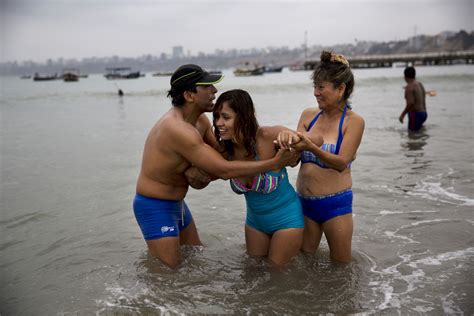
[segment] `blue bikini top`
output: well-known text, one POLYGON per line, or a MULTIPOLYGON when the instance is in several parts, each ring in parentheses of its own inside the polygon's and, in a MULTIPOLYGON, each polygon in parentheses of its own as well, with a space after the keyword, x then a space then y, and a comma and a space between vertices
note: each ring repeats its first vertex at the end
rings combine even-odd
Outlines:
MULTIPOLYGON (((231 178, 230 181, 231 188, 235 193, 239 194, 243 194, 249 192, 253 192, 265 194, 268 194, 276 190, 284 178, 287 177, 287 173, 286 168, 283 168, 278 172, 269 171, 258 175, 253 178, 252 184, 249 188, 245 183, 243 183, 237 178, 231 178)), ((255 160, 259 160, 257 153, 254 147, 254 154, 255 160)), ((232 160, 232 157, 229 158, 232 160)))
MULTIPOLYGON (((333 154, 338 155, 339 153, 343 138, 342 128, 346 112, 348 107, 347 104, 344 108, 339 124, 337 144, 326 143, 322 144, 320 148, 325 151, 333 154)), ((303 151, 301 154, 301 164, 310 162, 315 164, 323 168, 329 168, 320 158, 310 151, 303 151)), ((320 111, 313 119, 308 126, 307 131, 311 129, 323 111, 320 111)), ((352 165, 349 162, 348 169, 352 165)))

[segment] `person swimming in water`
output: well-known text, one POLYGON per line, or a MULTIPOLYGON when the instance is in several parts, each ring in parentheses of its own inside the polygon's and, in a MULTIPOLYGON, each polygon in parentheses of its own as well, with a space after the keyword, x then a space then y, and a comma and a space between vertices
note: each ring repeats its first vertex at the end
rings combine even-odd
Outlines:
MULTIPOLYGON (((286 168, 275 168, 255 176, 233 177, 229 180, 231 188, 235 193, 245 195, 247 210, 245 225, 245 234, 247 253, 254 257, 267 257, 271 264, 277 267, 282 267, 298 254, 302 245, 304 221, 300 202, 293 187, 289 182, 288 175, 286 168)), ((218 97, 213 113, 214 132, 219 144, 219 150, 226 159, 233 161, 257 161, 273 157, 277 151, 273 142, 279 133, 287 128, 280 126, 260 126, 255 116, 254 104, 249 94, 243 90, 237 89, 224 92, 218 97)))
POLYGON ((205 113, 212 111, 217 90, 214 85, 222 79, 222 75, 214 75, 207 72, 197 65, 189 64, 178 68, 170 78, 171 88, 168 93, 173 105, 155 124, 150 131, 145 142, 141 167, 138 177, 133 205, 134 214, 151 255, 157 258, 170 267, 174 268, 178 266, 181 260, 180 245, 202 245, 191 212, 184 201, 192 178, 188 172, 194 166, 217 178, 226 179, 235 177, 252 176, 270 169, 281 168, 295 161, 295 154, 287 150, 281 150, 274 156, 257 161, 227 161, 213 148, 215 141, 210 122, 205 113))
POLYGON ((364 119, 353 111, 349 101, 354 85, 354 78, 349 63, 345 57, 341 55, 323 51, 321 55, 321 62, 313 73, 314 94, 319 106, 305 109, 302 113, 297 127, 298 135, 284 130, 278 137, 278 142, 281 147, 295 149, 301 151, 301 164, 297 180, 297 190, 303 209, 305 224, 302 251, 309 253, 315 253, 319 246, 323 233, 326 237, 330 251, 330 256, 333 261, 347 263, 351 260, 353 226, 352 209, 353 194, 352 189, 351 164, 355 158, 357 150, 361 142, 365 124, 364 119), (324 143, 320 146, 319 141, 322 136, 324 143))
POLYGON ((404 73, 404 78, 407 84, 405 88, 405 95, 406 105, 399 118, 400 123, 403 123, 405 117, 408 113, 408 129, 411 131, 416 131, 420 130, 427 118, 426 102, 425 95, 427 94, 434 97, 433 91, 425 91, 423 84, 415 79, 416 73, 415 67, 409 67, 405 68, 404 73))

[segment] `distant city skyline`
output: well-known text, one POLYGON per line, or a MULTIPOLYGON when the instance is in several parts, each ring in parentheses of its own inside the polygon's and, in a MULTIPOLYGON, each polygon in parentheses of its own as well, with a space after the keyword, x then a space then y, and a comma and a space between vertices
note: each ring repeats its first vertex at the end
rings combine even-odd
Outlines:
POLYGON ((264 1, 197 0, 157 1, 102 0, 98 1, 54 0, 0 0, 0 21, 2 49, 2 62, 30 60, 40 62, 50 59, 64 59, 113 56, 135 57, 145 55, 175 54, 196 55, 200 52, 213 53, 218 49, 243 49, 287 46, 291 48, 303 45, 306 36, 307 46, 352 43, 356 41, 389 41, 406 39, 416 34, 434 35, 445 30, 458 31, 462 28, 468 32, 473 31, 474 1, 466 0, 397 0, 374 0, 264 1))

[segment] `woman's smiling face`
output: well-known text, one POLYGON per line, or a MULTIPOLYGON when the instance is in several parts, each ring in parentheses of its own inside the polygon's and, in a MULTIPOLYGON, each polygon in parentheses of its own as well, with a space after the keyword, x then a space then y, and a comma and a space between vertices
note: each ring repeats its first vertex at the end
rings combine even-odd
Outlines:
POLYGON ((334 87, 333 83, 325 81, 322 81, 314 86, 314 95, 316 98, 319 105, 320 109, 327 109, 330 107, 337 106, 341 99, 343 95, 344 91, 344 84, 337 88, 334 87))
POLYGON ((227 101, 225 101, 220 109, 214 112, 214 126, 219 132, 220 136, 222 140, 230 140, 234 139, 234 125, 236 114, 229 105, 227 101))

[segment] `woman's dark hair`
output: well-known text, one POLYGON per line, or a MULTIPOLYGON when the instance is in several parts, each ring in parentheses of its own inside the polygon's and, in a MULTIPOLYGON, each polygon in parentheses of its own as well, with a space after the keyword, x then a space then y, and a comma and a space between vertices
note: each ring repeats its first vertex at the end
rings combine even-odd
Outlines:
POLYGON ((253 102, 248 92, 240 89, 236 89, 234 90, 230 90, 223 93, 217 99, 213 112, 213 117, 214 133, 219 144, 223 145, 227 153, 232 156, 234 152, 233 144, 231 140, 221 140, 219 129, 216 126, 216 122, 219 117, 218 111, 221 110, 226 101, 228 105, 236 114, 234 121, 234 133, 236 137, 240 137, 239 141, 242 141, 244 146, 247 151, 249 156, 255 154, 256 136, 259 125, 255 115, 255 110, 253 102))
POLYGON ((197 92, 196 87, 197 86, 194 86, 190 87, 178 89, 171 87, 167 94, 167 97, 170 98, 173 106, 180 107, 184 105, 185 103, 184 92, 186 91, 190 91, 195 93, 197 92))
POLYGON ((316 86, 318 84, 325 81, 327 82, 331 82, 335 88, 337 88, 344 83, 346 87, 344 92, 343 99, 344 102, 347 102, 353 91, 354 85, 354 77, 349 65, 349 63, 345 57, 341 55, 332 53, 328 51, 322 51, 320 58, 320 63, 314 71, 312 75, 313 84, 316 86))

